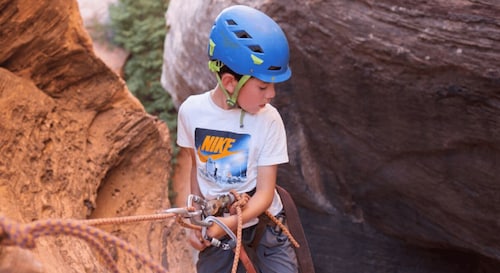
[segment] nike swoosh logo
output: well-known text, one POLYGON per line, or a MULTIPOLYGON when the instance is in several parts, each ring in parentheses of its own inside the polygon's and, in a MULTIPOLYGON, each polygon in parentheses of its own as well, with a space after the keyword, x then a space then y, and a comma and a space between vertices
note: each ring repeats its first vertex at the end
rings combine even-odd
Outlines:
POLYGON ((217 154, 209 155, 204 155, 202 151, 200 146, 197 150, 197 153, 200 160, 201 161, 204 163, 210 158, 213 160, 216 160, 222 158, 238 153, 238 152, 225 151, 225 152, 217 154))

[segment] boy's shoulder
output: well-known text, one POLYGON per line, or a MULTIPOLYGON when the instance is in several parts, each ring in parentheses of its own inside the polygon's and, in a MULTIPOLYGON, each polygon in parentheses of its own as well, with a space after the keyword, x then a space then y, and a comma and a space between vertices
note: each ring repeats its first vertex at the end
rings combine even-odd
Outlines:
POLYGON ((208 95, 209 97, 210 91, 206 91, 201 93, 195 94, 193 94, 187 97, 186 101, 189 100, 200 100, 207 99, 208 95))
POLYGON ((187 97, 185 101, 179 106, 182 108, 184 108, 190 105, 196 106, 196 105, 200 104, 204 104, 209 97, 209 91, 197 94, 193 94, 187 97))

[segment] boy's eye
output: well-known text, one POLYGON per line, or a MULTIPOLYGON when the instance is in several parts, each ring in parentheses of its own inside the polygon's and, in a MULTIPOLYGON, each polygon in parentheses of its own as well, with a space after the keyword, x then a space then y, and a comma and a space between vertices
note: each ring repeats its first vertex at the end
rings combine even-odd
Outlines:
POLYGON ((268 87, 266 86, 259 86, 260 91, 261 90, 264 90, 268 87))

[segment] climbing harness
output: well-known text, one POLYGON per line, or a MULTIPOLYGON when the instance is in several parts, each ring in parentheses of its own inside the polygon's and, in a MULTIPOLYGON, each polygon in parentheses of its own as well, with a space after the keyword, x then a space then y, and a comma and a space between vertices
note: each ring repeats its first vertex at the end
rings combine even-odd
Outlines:
POLYGON ((294 235, 297 242, 302 247, 298 248, 299 247, 295 248, 299 269, 301 273, 314 273, 315 271, 313 262, 306 237, 305 235, 297 208, 289 192, 282 187, 276 184, 276 188, 280 197, 282 201, 285 212, 287 216, 289 231, 294 235))
MULTIPOLYGON (((242 210, 250 198, 247 193, 240 194, 231 189, 230 193, 221 195, 212 200, 206 200, 199 196, 192 194, 188 196, 186 208, 176 208, 168 209, 164 212, 178 214, 178 222, 183 226, 202 231, 203 238, 211 243, 212 246, 220 247, 225 250, 233 249, 235 253, 232 270, 233 273, 237 271, 238 261, 242 262, 247 272, 252 273, 256 271, 245 250, 241 243, 242 233, 242 210), (213 223, 218 224, 227 233, 230 238, 229 242, 223 243, 215 238, 209 238, 206 233, 208 227, 213 223), (237 227, 237 235, 215 216, 221 216, 228 212, 231 215, 237 215, 238 222, 237 227), (187 223, 181 219, 190 219, 190 223, 187 223)), ((264 213, 276 226, 275 228, 287 235, 290 241, 295 248, 299 248, 300 244, 296 241, 288 229, 281 220, 277 218, 268 211, 264 213)))

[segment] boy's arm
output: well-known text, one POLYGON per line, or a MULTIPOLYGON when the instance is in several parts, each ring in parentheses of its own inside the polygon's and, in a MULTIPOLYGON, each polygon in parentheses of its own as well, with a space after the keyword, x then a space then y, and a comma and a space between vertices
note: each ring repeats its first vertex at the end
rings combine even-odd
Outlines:
MULTIPOLYGON (((254 195, 250 199, 246 205, 242 213, 242 217, 243 223, 245 223, 252 219, 256 218, 268 209, 272 202, 274 195, 277 173, 277 165, 273 165, 269 166, 258 166, 258 173, 256 191, 254 195)), ((209 237, 219 238, 226 234, 218 225, 212 225, 207 232, 209 237)), ((233 215, 221 218, 221 221, 225 223, 231 230, 236 230, 237 226, 237 215, 233 215)))
MULTIPOLYGON (((190 179, 189 183, 190 193, 196 195, 201 196, 201 192, 198 185, 197 180, 197 172, 196 161, 194 149, 190 148, 181 147, 181 152, 188 154, 191 161, 190 179)), ((201 251, 207 247, 210 246, 210 242, 203 239, 201 232, 197 230, 191 230, 188 237, 188 240, 194 249, 201 251)))
MULTIPOLYGON (((272 165, 268 166, 258 166, 258 172, 256 189, 255 193, 246 205, 242 213, 243 217, 243 222, 246 223, 252 219, 256 218, 267 210, 273 201, 275 190, 277 175, 277 165, 272 165)), ((236 225, 233 227, 236 228, 236 225)))
POLYGON ((202 196, 199 187, 197 180, 197 169, 196 162, 195 153, 194 149, 190 148, 182 148, 189 150, 189 152, 191 160, 191 166, 190 185, 190 193, 198 196, 202 196))

